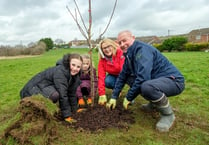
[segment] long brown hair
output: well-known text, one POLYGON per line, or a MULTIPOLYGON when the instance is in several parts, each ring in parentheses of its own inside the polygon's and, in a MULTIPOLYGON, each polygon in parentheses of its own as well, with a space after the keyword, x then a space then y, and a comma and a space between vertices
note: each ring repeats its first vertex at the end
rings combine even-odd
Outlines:
POLYGON ((66 53, 63 57, 63 66, 64 64, 65 68, 69 68, 70 64, 70 61, 73 59, 77 59, 81 61, 82 63, 83 61, 83 59, 80 54, 74 53, 70 54, 69 52, 67 55, 66 53))

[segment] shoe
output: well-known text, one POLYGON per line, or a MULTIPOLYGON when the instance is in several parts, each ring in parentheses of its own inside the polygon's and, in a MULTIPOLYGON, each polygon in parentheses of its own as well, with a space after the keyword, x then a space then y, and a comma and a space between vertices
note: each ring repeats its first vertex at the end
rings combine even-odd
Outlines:
POLYGON ((87 99, 87 104, 90 105, 92 104, 92 99, 90 98, 87 99))
POLYGON ((84 106, 85 104, 85 102, 83 98, 79 99, 78 102, 79 106, 84 106))

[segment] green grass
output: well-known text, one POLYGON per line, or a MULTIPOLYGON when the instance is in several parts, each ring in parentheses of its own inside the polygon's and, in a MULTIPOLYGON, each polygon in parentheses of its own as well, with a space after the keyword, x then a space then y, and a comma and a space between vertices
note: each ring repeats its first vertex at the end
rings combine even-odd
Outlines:
MULTIPOLYGON (((176 117, 176 122, 170 133, 160 133, 155 130, 155 124, 158 119, 151 116, 151 115, 141 112, 139 108, 141 104, 146 102, 142 97, 138 96, 134 105, 129 108, 134 112, 134 115, 136 123, 131 125, 129 130, 124 129, 120 130, 115 128, 108 129, 98 133, 80 132, 75 131, 60 124, 58 127, 58 133, 62 135, 52 144, 63 145, 68 144, 85 145, 83 144, 92 145, 136 145, 140 144, 157 145, 166 145, 168 144, 183 145, 187 144, 192 145, 202 145, 209 144, 209 63, 209 53, 199 52, 182 52, 180 53, 164 53, 165 56, 182 72, 185 77, 186 83, 186 88, 183 93, 178 96, 170 98, 170 101, 175 111, 176 117)), ((81 54, 88 52, 88 49, 61 49, 49 51, 40 56, 30 58, 26 58, 7 60, 0 60, 0 125, 0 137, 4 131, 14 120, 10 120, 17 114, 17 109, 20 100, 19 91, 30 78, 37 73, 49 67, 54 66, 56 61, 61 58, 64 54, 68 53, 77 52, 81 54)), ((96 52, 93 52, 94 65, 97 67, 98 63, 98 56, 96 52)), ((13 140, 9 138, 7 144, 14 144, 13 140)), ((125 95, 129 87, 125 87, 123 91, 125 95)), ((41 144, 41 138, 37 137, 36 143, 40 141, 41 144)))

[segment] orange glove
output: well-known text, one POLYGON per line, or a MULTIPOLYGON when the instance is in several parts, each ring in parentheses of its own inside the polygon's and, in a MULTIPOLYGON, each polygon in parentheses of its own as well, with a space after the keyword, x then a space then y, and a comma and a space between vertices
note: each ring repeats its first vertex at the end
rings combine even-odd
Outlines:
POLYGON ((85 102, 83 98, 79 99, 78 102, 79 106, 84 106, 85 104, 85 102))
POLYGON ((65 121, 71 124, 77 122, 76 120, 71 117, 67 117, 66 119, 65 117, 65 121))
POLYGON ((77 110, 77 114, 78 113, 86 111, 86 110, 87 109, 81 108, 77 110))

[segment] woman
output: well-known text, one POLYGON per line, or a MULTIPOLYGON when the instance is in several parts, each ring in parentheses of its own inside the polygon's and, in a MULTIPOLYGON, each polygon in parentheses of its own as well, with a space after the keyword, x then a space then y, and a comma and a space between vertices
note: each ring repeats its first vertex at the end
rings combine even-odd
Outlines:
POLYGON ((98 104, 103 105, 107 102, 107 98, 105 92, 105 87, 111 89, 113 89, 115 85, 116 80, 120 72, 121 72, 125 57, 123 55, 123 51, 119 48, 117 43, 114 41, 110 39, 104 39, 100 42, 99 51, 99 55, 100 57, 98 65, 98 89, 99 99, 98 104), (107 76, 106 74, 107 72, 107 76))
POLYGON ((67 54, 63 56, 63 59, 57 62, 56 66, 47 69, 35 75, 24 87, 20 92, 21 99, 25 97, 28 97, 33 95, 40 94, 47 98, 51 99, 55 104, 59 99, 59 104, 63 118, 68 122, 74 122, 75 120, 71 118, 71 113, 76 111, 77 109, 77 105, 76 90, 80 82, 79 75, 83 60, 81 56, 78 54, 67 54))

